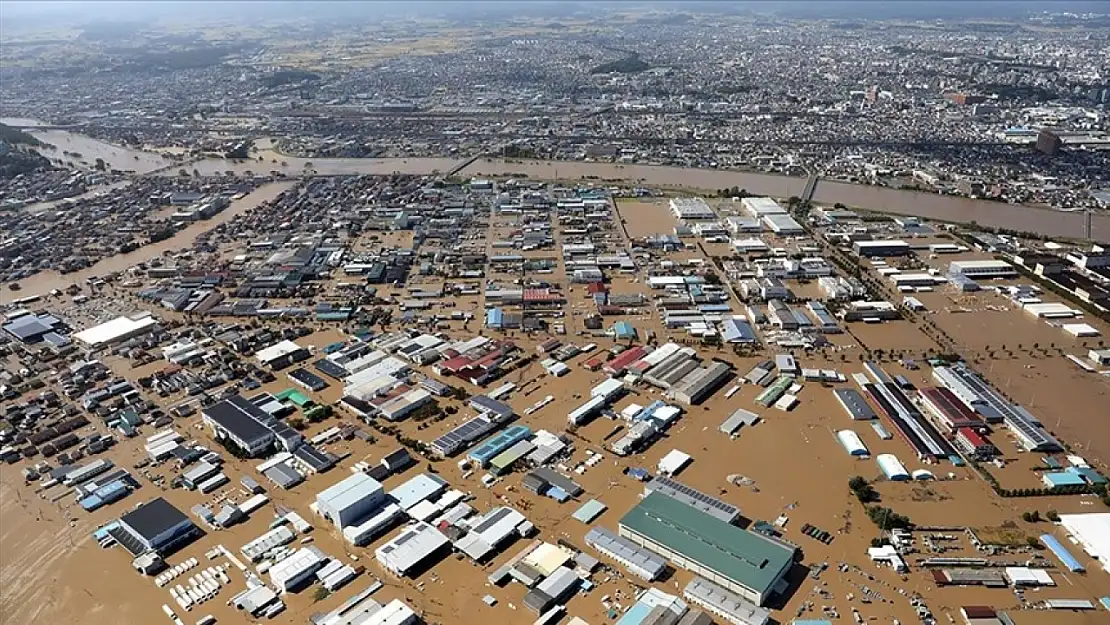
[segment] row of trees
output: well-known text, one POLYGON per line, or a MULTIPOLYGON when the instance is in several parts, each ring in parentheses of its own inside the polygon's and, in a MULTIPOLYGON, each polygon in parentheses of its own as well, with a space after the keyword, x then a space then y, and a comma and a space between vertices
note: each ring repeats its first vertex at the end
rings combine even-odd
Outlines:
POLYGON ((868 516, 875 525, 882 531, 887 531, 895 529, 908 529, 913 527, 913 524, 907 516, 899 514, 889 508, 880 506, 868 506, 866 509, 868 516))
POLYGON ((862 476, 855 476, 849 480, 848 485, 850 490, 857 498, 861 503, 866 504, 879 501, 880 497, 876 489, 862 476))
MULTIPOLYGON (((1043 520, 1038 510, 1024 512, 1022 515, 1023 520, 1029 523, 1035 523, 1040 522, 1043 520)), ((1046 512, 1044 518, 1052 522, 1057 522, 1060 518, 1058 513, 1055 509, 1051 509, 1046 512)))

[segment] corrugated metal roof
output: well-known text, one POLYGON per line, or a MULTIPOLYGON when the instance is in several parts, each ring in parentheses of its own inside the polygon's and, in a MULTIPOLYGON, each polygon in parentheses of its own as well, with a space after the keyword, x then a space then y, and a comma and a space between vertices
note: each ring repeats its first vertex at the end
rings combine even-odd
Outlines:
POLYGON ((654 493, 647 496, 621 519, 620 525, 674 551, 738 584, 765 595, 789 567, 793 557, 794 550, 784 545, 729 524, 668 497, 654 493))

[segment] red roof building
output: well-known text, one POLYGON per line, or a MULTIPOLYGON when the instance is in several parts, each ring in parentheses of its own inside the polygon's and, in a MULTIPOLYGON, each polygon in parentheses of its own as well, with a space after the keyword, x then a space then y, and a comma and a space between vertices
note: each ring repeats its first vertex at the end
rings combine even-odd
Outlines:
POLYGON ((983 436, 971 428, 964 427, 959 429, 954 439, 955 444, 965 453, 981 458, 988 458, 997 454, 998 452, 994 445, 983 436))
POLYGON ((523 294, 523 301, 530 303, 560 303, 564 301, 563 296, 559 293, 553 292, 549 289, 524 289, 523 294))
POLYGON ((633 363, 642 358, 647 352, 643 346, 637 346, 621 353, 605 364, 604 369, 614 375, 622 373, 633 363))
POLYGON ((983 425, 982 419, 972 411, 947 388, 925 388, 920 391, 922 403, 931 414, 951 431, 955 431, 961 428, 978 427, 983 425))

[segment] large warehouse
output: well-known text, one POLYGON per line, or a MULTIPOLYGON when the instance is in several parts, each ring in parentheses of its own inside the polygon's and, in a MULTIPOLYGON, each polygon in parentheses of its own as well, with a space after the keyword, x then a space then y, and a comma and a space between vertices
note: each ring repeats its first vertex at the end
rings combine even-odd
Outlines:
POLYGON ((672 198, 669 203, 671 212, 677 219, 684 220, 711 220, 716 219, 716 215, 703 198, 672 198))
POLYGON ((1087 513, 1083 514, 1060 514, 1060 523, 1069 535, 1073 537, 1086 553, 1099 561, 1105 572, 1110 573, 1110 513, 1087 513))
POLYGON ((960 275, 972 279, 1009 278, 1018 276, 1017 271, 1010 263, 999 260, 970 260, 966 261, 954 261, 949 264, 949 274, 960 275))
POLYGON ((853 246, 855 251, 859 256, 872 258, 877 257, 888 257, 909 255, 911 250, 909 244, 902 240, 872 240, 868 241, 856 241, 853 246))
POLYGON ((688 570, 733 592, 758 605, 762 605, 774 594, 787 589, 785 578, 792 565, 795 549, 769 538, 726 523, 676 500, 654 492, 646 497, 619 521, 619 535, 640 546, 664 556, 676 566, 688 570))
POLYGON ((317 494, 316 504, 320 514, 335 524, 336 528, 341 530, 345 527, 359 522, 372 514, 385 503, 386 494, 381 483, 364 473, 355 473, 317 494))
POLYGON ((158 319, 147 313, 140 313, 130 316, 121 316, 106 322, 74 334, 74 338, 91 348, 97 348, 121 342, 128 339, 148 333, 158 325, 158 319))

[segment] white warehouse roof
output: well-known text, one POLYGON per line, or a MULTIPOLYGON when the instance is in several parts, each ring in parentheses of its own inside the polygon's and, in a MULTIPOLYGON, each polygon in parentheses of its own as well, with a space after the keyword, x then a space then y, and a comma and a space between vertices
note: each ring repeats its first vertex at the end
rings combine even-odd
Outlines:
POLYGON ((876 460, 880 468, 889 480, 896 481, 907 480, 911 477, 904 465, 892 454, 881 454, 877 456, 876 460))
POLYGON ((864 456, 869 455, 869 451, 866 447, 857 433, 851 430, 842 430, 837 433, 837 437, 840 442, 849 453, 854 456, 864 456))
POLYGON ((255 355, 259 362, 265 364, 271 362, 288 354, 298 351, 302 348, 295 343, 289 340, 283 340, 275 344, 257 351, 255 355))
POLYGON ((447 537, 432 526, 426 523, 419 522, 403 530, 399 535, 380 547, 375 552, 375 556, 382 565, 395 574, 404 575, 417 566, 424 560, 450 543, 447 537))
POLYGON ((127 339, 149 331, 158 323, 157 319, 147 314, 129 316, 121 316, 106 322, 74 334, 77 340, 91 347, 98 347, 127 339))
POLYGON ((677 449, 671 449, 659 462, 657 468, 659 473, 666 475, 674 476, 684 468, 691 460, 691 456, 677 449))

